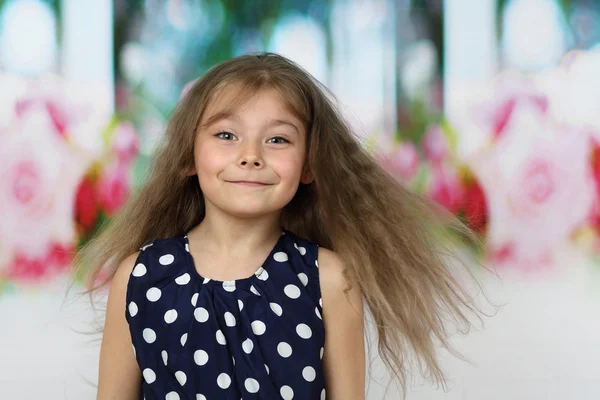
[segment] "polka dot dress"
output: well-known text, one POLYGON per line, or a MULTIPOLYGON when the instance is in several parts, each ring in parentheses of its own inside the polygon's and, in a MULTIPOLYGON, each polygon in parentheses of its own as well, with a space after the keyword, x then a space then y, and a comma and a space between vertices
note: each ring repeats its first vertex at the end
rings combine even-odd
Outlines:
POLYGON ((138 364, 142 373, 142 396, 147 400, 199 400, 282 399, 321 400, 326 398, 322 361, 325 332, 323 323, 317 259, 318 245, 302 240, 289 231, 284 232, 261 267, 251 277, 233 281, 218 281, 200 276, 194 266, 186 235, 168 239, 158 240, 142 248, 128 283, 126 315, 138 364))

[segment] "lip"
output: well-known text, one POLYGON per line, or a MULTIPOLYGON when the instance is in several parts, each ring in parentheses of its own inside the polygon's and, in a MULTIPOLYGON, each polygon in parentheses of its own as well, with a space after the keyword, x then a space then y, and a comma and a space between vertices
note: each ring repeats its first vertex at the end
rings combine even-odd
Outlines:
POLYGON ((243 186, 254 187, 260 187, 269 186, 270 184, 265 183, 257 181, 246 181, 243 180, 239 181, 229 181, 227 182, 243 186))

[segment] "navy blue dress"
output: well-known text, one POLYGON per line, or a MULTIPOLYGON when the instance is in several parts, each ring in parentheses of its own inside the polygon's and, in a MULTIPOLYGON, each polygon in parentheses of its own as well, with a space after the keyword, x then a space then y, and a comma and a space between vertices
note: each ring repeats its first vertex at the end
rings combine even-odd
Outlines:
POLYGON ((318 269, 318 245, 301 239, 285 229, 263 265, 251 277, 232 281, 217 281, 202 277, 195 269, 186 235, 156 241, 142 248, 128 283, 126 315, 138 364, 142 373, 142 396, 147 400, 221 400, 282 399, 321 400, 326 398, 322 362, 325 333, 321 315, 322 309, 318 269))

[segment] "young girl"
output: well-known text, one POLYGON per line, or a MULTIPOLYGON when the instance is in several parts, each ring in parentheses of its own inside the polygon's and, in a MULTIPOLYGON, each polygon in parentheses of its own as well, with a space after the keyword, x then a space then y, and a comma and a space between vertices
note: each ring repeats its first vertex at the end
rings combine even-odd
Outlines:
POLYGON ((109 277, 92 291, 111 281, 100 359, 98 399, 303 399, 365 399, 364 301, 376 325, 380 355, 405 388, 409 358, 414 357, 425 373, 442 384, 444 377, 435 355, 437 345, 448 348, 446 321, 468 325, 469 298, 446 267, 448 250, 438 235, 448 229, 472 235, 461 223, 431 201, 410 192, 388 175, 357 141, 320 84, 296 64, 274 53, 236 57, 213 68, 192 86, 174 111, 164 140, 145 185, 107 229, 81 253, 80 264, 96 266, 89 274, 93 281, 102 270, 109 270, 109 277))

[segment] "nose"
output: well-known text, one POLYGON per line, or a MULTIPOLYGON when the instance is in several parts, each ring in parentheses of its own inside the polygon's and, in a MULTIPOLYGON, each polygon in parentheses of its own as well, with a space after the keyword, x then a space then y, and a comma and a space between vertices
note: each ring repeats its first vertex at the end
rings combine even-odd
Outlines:
POLYGON ((240 157, 238 162, 241 167, 253 167, 258 168, 262 167, 264 163, 259 146, 250 144, 243 148, 242 153, 240 157))

